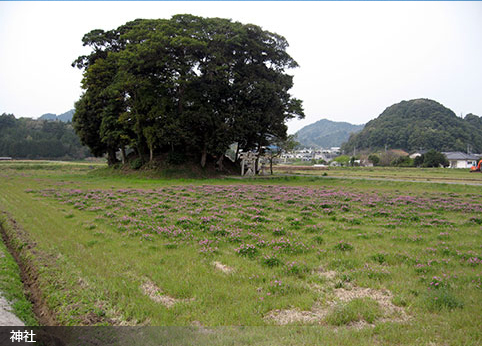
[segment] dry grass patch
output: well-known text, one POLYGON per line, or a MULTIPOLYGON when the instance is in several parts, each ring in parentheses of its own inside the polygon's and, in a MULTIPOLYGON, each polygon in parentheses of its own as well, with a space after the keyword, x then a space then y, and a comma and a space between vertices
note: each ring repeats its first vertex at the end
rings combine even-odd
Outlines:
POLYGON ((337 274, 339 274, 335 271, 331 270, 325 270, 324 268, 320 267, 315 270, 314 273, 325 278, 330 281, 336 278, 337 274))
POLYGON ((167 295, 163 293, 162 289, 157 286, 151 281, 145 281, 141 286, 142 291, 152 300, 157 303, 160 303, 168 308, 170 308, 177 303, 185 301, 190 301, 188 300, 177 299, 167 295))
POLYGON ((221 263, 221 262, 216 261, 212 263, 217 271, 218 270, 224 273, 229 274, 233 272, 234 270, 234 268, 228 266, 221 263))
MULTIPOLYGON (((304 311, 296 308, 283 310, 279 309, 271 311, 265 316, 265 320, 273 322, 278 325, 284 325, 300 323, 307 324, 317 324, 325 322, 326 318, 333 314, 342 305, 353 301, 367 298, 375 302, 379 305, 383 315, 379 318, 373 318, 380 322, 405 322, 410 319, 403 308, 394 305, 391 301, 393 297, 389 290, 379 290, 368 288, 354 287, 348 290, 343 288, 334 289, 334 300, 328 301, 322 305, 320 302, 316 302, 310 311, 304 311)), ((368 322, 364 320, 357 320, 345 325, 347 327, 357 329, 361 329, 369 326, 374 327, 373 321, 368 322)), ((334 277, 337 272, 329 272, 330 277, 334 277)))
POLYGON ((265 320, 274 322, 278 325, 285 325, 298 323, 309 324, 317 324, 321 322, 328 314, 330 310, 326 307, 321 306, 319 303, 315 303, 314 307, 309 311, 304 311, 296 308, 294 309, 279 310, 279 309, 271 311, 265 316, 265 320))
POLYGON ((339 288, 334 290, 335 297, 343 302, 348 302, 357 299, 368 298, 372 299, 378 303, 384 312, 384 317, 379 321, 383 322, 388 321, 404 322, 408 321, 409 317, 403 308, 397 306, 392 303, 393 296, 390 291, 385 289, 381 290, 372 289, 372 288, 353 287, 348 290, 343 288, 339 288))

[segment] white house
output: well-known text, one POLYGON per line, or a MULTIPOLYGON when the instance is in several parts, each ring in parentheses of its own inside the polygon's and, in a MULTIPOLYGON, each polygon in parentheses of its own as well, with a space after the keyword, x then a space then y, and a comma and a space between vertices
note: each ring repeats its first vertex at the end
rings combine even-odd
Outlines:
POLYGON ((417 151, 409 155, 409 156, 411 159, 415 159, 415 158, 420 156, 426 153, 428 151, 426 150, 420 150, 418 151, 417 151))
POLYGON ((477 154, 466 154, 462 152, 443 152, 443 153, 447 158, 450 164, 449 168, 462 168, 466 169, 477 165, 478 160, 478 158, 479 160, 481 155, 477 154))

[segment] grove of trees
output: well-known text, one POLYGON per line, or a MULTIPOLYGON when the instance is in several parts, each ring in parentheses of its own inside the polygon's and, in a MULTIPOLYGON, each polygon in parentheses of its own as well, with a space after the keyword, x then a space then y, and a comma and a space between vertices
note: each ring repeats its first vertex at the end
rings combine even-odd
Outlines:
POLYGON ((116 152, 120 151, 125 161, 127 148, 133 149, 136 157, 144 162, 151 161, 158 157, 179 157, 197 161, 204 167, 209 160, 221 166, 224 154, 232 143, 238 143, 238 151, 256 150, 261 151, 273 141, 287 138, 285 121, 294 117, 303 118, 302 102, 290 95, 289 91, 293 85, 293 78, 285 70, 299 66, 286 51, 288 43, 282 36, 263 30, 259 26, 241 23, 219 18, 204 18, 191 15, 177 15, 169 19, 137 19, 110 31, 94 30, 84 35, 83 44, 91 48, 90 54, 77 58, 72 65, 83 70, 82 95, 75 105, 73 124, 82 142, 97 156, 107 154, 109 164, 116 163, 116 152))
POLYGON ((19 159, 83 159, 90 156, 89 148, 81 145, 79 138, 75 133, 71 123, 36 120, 25 118, 16 119, 14 115, 5 113, 0 116, 0 156, 7 156, 19 159))

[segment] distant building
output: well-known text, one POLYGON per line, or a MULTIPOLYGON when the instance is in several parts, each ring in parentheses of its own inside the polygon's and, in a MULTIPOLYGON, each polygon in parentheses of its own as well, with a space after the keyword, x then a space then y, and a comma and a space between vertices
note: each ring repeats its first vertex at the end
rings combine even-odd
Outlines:
POLYGON ((482 156, 479 154, 466 154, 462 152, 443 152, 443 153, 447 158, 449 162, 449 167, 452 168, 469 168, 476 165, 478 160, 482 156))
POLYGON ((409 156, 411 159, 415 159, 415 158, 420 156, 426 153, 428 151, 426 150, 420 150, 418 151, 417 151, 409 155, 409 156))
POLYGON ((12 157, 0 157, 0 161, 12 160, 12 157))
POLYGON ((290 161, 294 160, 309 161, 315 160, 318 161, 322 160, 326 162, 330 162, 340 154, 338 147, 334 147, 329 149, 311 148, 305 148, 283 153, 280 157, 285 163, 289 160, 290 161))

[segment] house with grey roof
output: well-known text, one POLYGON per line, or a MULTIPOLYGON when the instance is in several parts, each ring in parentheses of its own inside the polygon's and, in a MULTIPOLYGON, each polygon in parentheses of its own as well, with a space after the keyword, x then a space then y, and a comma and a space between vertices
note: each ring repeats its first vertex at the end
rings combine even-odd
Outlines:
POLYGON ((447 158, 449 162, 449 167, 452 168, 462 168, 466 169, 477 165, 478 160, 481 158, 482 154, 468 154, 461 152, 443 152, 443 153, 447 158))

